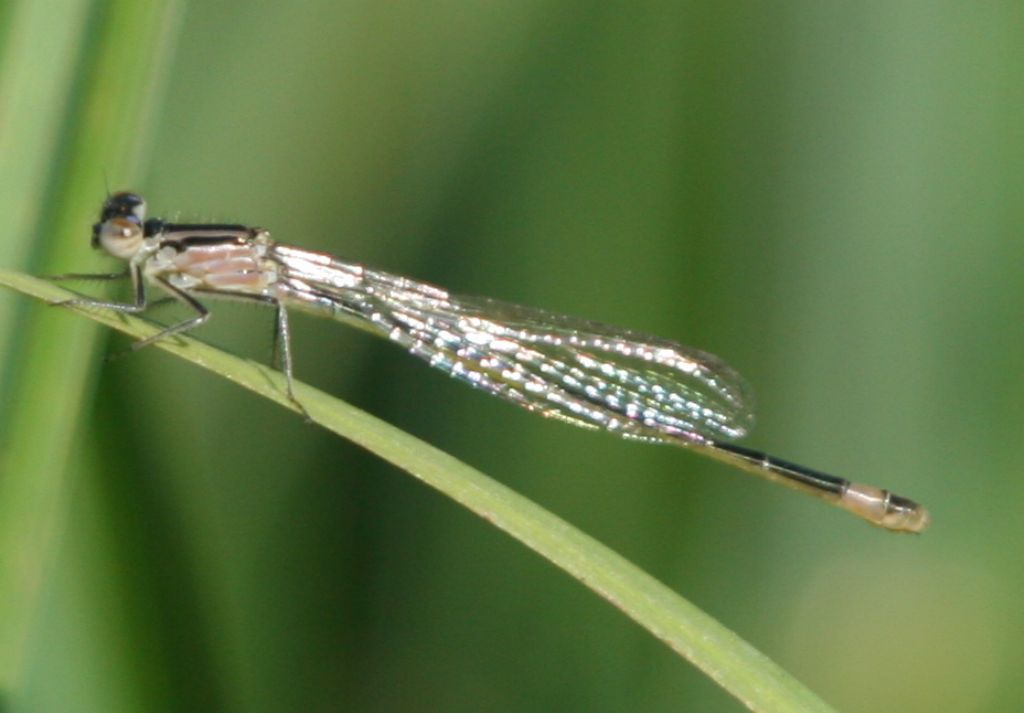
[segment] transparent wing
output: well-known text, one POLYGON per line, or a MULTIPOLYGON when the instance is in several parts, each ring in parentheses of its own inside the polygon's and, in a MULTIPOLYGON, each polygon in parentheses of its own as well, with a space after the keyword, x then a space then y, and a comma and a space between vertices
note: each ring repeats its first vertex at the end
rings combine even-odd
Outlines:
POLYGON ((285 297, 314 312, 326 312, 349 321, 355 319, 451 376, 527 409, 584 427, 602 429, 627 437, 649 440, 697 442, 743 437, 752 424, 752 398, 743 378, 716 357, 676 343, 603 324, 485 298, 453 295, 435 286, 313 253, 277 245, 277 256, 286 268, 280 287, 285 297))

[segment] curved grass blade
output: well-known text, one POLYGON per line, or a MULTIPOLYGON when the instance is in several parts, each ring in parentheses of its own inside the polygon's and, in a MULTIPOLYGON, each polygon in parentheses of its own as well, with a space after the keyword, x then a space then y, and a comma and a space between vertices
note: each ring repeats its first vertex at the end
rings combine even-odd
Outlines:
MULTIPOLYGON (((294 390, 314 422, 372 452, 444 494, 526 545, 597 593, 704 672, 751 710, 759 713, 828 712, 833 710, 812 692, 730 630, 618 554, 521 495, 440 450, 340 400, 298 382, 294 390)), ((288 398, 284 376, 255 362, 227 354, 188 337, 177 337, 156 343, 158 347, 212 371, 293 411, 298 409, 288 398)), ((0 284, 48 302, 69 299, 75 295, 47 281, 0 269, 0 284)), ((83 315, 141 340, 161 330, 145 320, 105 310, 81 309, 83 315)))

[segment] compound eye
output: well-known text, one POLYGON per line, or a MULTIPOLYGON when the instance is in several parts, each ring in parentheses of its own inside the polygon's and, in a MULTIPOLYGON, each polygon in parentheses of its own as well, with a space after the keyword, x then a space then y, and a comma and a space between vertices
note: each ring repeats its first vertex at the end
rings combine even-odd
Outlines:
POLYGON ((145 200, 138 194, 130 192, 119 192, 110 196, 104 203, 100 218, 101 222, 119 217, 133 218, 141 224, 145 218, 146 208, 145 200))
POLYGON ((94 232, 94 243, 101 247, 114 257, 125 260, 130 260, 142 246, 144 238, 144 232, 142 226, 134 220, 127 218, 112 218, 97 225, 94 232))

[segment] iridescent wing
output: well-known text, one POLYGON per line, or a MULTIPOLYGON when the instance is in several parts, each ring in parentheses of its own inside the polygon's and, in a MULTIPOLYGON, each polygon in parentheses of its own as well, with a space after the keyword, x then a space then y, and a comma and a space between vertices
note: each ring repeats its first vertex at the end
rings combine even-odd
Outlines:
POLYGON ((743 437, 752 423, 752 397, 742 377, 715 356, 669 341, 594 322, 486 298, 454 295, 432 285, 280 245, 277 257, 289 267, 282 287, 310 309, 346 319, 359 318, 365 325, 451 376, 536 413, 584 427, 606 430, 624 437, 655 441, 696 443, 743 437))

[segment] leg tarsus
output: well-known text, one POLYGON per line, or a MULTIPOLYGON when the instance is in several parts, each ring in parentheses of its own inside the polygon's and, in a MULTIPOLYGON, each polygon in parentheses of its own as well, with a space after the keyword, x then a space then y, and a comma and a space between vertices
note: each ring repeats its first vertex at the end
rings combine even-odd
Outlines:
POLYGON ((80 307, 86 308, 109 309, 123 313, 136 314, 144 312, 148 306, 147 304, 139 304, 115 302, 110 302, 85 298, 74 298, 71 299, 48 302, 49 306, 80 307))
POLYGON ((134 352, 138 350, 170 337, 190 331, 202 325, 208 320, 209 316, 208 311, 195 317, 184 321, 166 328, 155 334, 141 340, 132 343, 131 348, 134 352))

